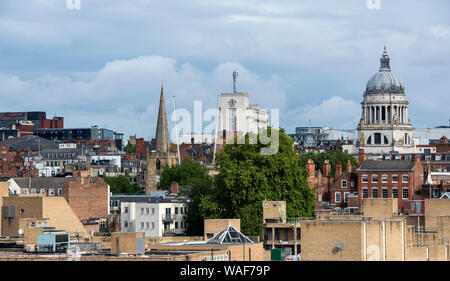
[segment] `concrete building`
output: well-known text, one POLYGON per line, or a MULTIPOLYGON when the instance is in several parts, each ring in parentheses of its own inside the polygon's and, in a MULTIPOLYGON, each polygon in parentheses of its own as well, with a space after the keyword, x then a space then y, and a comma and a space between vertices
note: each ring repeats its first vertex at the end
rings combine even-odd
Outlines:
POLYGON ((249 97, 248 93, 236 92, 236 83, 237 73, 233 72, 234 86, 233 93, 221 93, 219 99, 219 124, 218 133, 220 138, 226 139, 229 133, 239 132, 243 135, 250 132, 257 134, 261 128, 265 128, 269 125, 269 121, 268 111, 259 107, 259 105, 249 103, 249 97))
POLYGON ((300 221, 303 219, 295 218, 287 218, 286 213, 286 201, 263 201, 263 222, 262 226, 263 242, 263 246, 266 251, 278 248, 286 249, 286 256, 297 256, 301 251, 301 242, 300 221))
POLYGON ((438 260, 443 261, 450 261, 449 252, 448 237, 449 233, 448 218, 450 210, 450 200, 427 200, 425 211, 425 227, 418 225, 415 217, 398 215, 398 204, 395 198, 387 199, 363 199, 364 213, 360 215, 329 215, 313 221, 305 221, 301 223, 302 239, 302 260, 308 261, 428 261, 438 260))
POLYGON ((51 226, 69 232, 72 236, 90 237, 88 232, 68 203, 64 197, 53 197, 38 195, 30 195, 26 196, 15 196, 3 197, 2 228, 2 236, 17 236, 20 228, 21 219, 34 219, 41 220, 47 223, 42 226, 51 226))
POLYGON ((121 232, 144 232, 146 237, 158 237, 178 235, 186 235, 188 226, 187 221, 188 199, 163 199, 152 197, 150 197, 147 202, 121 202, 121 232))

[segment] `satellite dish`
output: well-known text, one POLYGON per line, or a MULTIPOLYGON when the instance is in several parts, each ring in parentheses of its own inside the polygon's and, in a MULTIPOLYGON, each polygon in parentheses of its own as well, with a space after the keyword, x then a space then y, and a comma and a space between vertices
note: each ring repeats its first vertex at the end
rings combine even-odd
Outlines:
POLYGON ((338 249, 342 251, 343 249, 343 243, 339 243, 337 246, 338 249))
POLYGON ((19 235, 22 235, 24 233, 23 229, 19 229, 18 232, 19 235))

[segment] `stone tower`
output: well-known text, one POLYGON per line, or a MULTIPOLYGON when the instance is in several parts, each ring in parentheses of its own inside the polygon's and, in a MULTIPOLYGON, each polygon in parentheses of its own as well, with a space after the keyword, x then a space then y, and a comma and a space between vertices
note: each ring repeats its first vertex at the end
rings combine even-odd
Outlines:
POLYGON ((360 122, 357 129, 359 134, 359 148, 363 148, 366 153, 372 153, 377 154, 394 152, 405 153, 411 152, 414 148, 414 143, 412 139, 412 126, 408 117, 408 102, 406 98, 404 86, 401 80, 391 71, 390 62, 390 58, 385 47, 380 62, 380 69, 368 81, 362 104, 362 114, 360 122))
POLYGON ((146 194, 150 194, 151 191, 157 190, 159 181, 159 177, 163 167, 167 165, 170 166, 177 164, 177 156, 176 152, 172 152, 170 148, 170 142, 168 126, 164 96, 163 86, 161 86, 161 91, 160 100, 157 123, 156 136, 156 144, 155 149, 147 152, 147 162, 146 185, 146 194))

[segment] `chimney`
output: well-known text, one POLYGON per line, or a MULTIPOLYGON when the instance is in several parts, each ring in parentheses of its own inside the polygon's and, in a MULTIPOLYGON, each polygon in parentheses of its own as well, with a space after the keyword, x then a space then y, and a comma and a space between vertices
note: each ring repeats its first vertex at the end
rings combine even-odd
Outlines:
POLYGON ((179 186, 178 182, 171 182, 170 187, 170 193, 177 194, 179 193, 179 186))
POLYGON ((358 156, 358 166, 359 168, 364 161, 365 161, 366 157, 365 153, 363 149, 359 149, 358 156))
POLYGON ((336 179, 340 176, 342 175, 342 164, 339 160, 336 165, 335 175, 335 179, 336 179))
POLYGON ((311 159, 309 159, 307 164, 306 165, 306 169, 307 167, 309 177, 312 178, 315 176, 315 165, 311 159))
POLYGON ((331 164, 330 166, 329 160, 325 160, 323 166, 323 176, 326 177, 330 177, 331 175, 331 164))
POLYGON ((352 171, 352 167, 351 160, 348 160, 347 163, 346 171, 347 173, 351 173, 352 171))

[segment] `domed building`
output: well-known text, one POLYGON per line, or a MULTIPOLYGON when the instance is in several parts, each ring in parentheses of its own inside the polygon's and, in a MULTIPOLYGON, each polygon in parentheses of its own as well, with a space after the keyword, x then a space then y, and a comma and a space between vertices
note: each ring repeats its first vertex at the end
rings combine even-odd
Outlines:
POLYGON ((406 98, 404 86, 399 77, 392 72, 390 66, 390 59, 385 46, 380 62, 380 68, 378 72, 371 76, 367 84, 362 105, 362 115, 358 126, 359 148, 363 148, 366 153, 372 153, 377 154, 394 152, 403 153, 411 152, 414 148, 414 143, 412 137, 413 128, 408 117, 408 102, 406 98))

